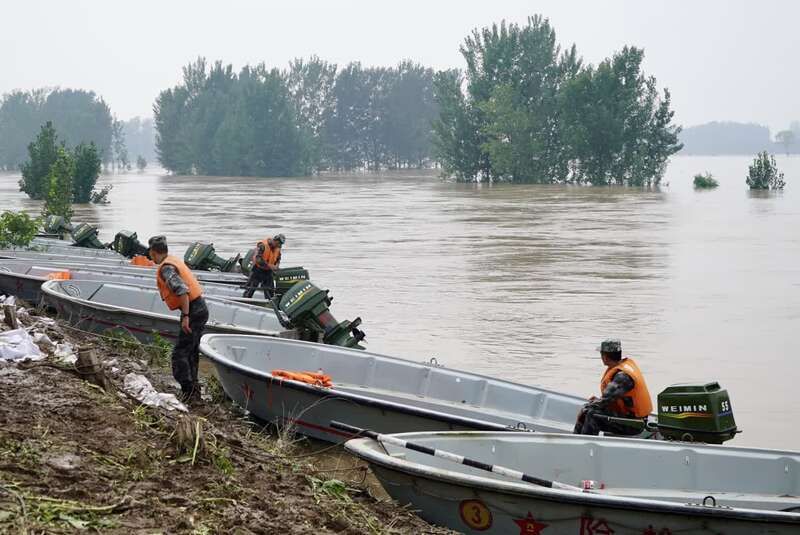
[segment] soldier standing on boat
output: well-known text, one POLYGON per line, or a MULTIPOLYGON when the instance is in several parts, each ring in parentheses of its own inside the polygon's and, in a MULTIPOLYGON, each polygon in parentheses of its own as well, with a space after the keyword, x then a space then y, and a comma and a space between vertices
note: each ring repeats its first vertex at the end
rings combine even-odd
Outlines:
POLYGON ((625 425, 619 422, 615 422, 612 418, 636 419, 644 421, 652 410, 652 401, 643 374, 634 360, 630 358, 622 358, 621 343, 619 339, 607 339, 602 342, 599 349, 602 361, 606 368, 600 383, 601 398, 592 396, 579 414, 574 430, 575 434, 598 435, 600 431, 622 435, 632 435, 641 432, 640 428, 625 425))
POLYGON ((278 234, 271 238, 266 238, 257 243, 253 267, 243 297, 247 298, 251 298, 259 286, 263 291, 266 299, 270 299, 274 293, 275 286, 274 277, 274 271, 277 270, 280 263, 282 246, 285 242, 285 236, 282 234, 278 234))
POLYGON ((193 273, 182 260, 169 254, 165 236, 153 236, 149 241, 150 256, 157 265, 156 278, 161 297, 170 310, 181 310, 180 326, 177 339, 172 354, 172 372, 175 379, 181 386, 181 400, 185 402, 196 402, 201 400, 198 373, 200 340, 209 317, 209 312, 203 296, 203 290, 193 273))

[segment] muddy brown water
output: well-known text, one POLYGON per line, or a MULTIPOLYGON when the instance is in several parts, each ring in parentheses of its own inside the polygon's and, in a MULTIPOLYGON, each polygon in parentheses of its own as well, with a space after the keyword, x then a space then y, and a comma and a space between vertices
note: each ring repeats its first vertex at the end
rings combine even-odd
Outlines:
MULTIPOLYGON (((121 229, 136 230, 143 241, 152 234, 165 233, 180 254, 192 240, 211 240, 222 255, 246 250, 266 234, 281 231, 288 237, 282 264, 306 266, 315 282, 332 290, 334 314, 339 320, 362 316, 370 350, 422 361, 434 357, 444 365, 585 396, 596 393, 602 369, 595 348, 604 337, 621 337, 624 352, 640 361, 653 395, 671 383, 717 380, 730 391, 737 422, 744 431, 733 443, 778 448, 800 448, 798 385, 800 346, 800 157, 777 158, 788 184, 783 194, 751 195, 744 183, 749 157, 673 157, 661 191, 557 186, 467 185, 442 182, 432 173, 394 173, 293 179, 176 177, 154 171, 102 177, 101 182, 114 184, 109 206, 77 206, 75 220, 98 224, 105 242, 121 229), (694 192, 690 177, 705 170, 715 175, 722 185, 715 191, 694 192)), ((37 212, 40 206, 17 191, 18 174, 0 175, 0 206, 37 212)))

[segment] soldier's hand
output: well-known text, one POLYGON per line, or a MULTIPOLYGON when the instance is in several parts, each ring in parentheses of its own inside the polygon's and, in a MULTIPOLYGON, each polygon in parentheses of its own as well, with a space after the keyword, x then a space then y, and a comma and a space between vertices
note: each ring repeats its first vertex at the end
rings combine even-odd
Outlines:
POLYGON ((184 333, 189 334, 192 332, 189 322, 189 318, 188 316, 184 316, 181 320, 181 327, 184 333))

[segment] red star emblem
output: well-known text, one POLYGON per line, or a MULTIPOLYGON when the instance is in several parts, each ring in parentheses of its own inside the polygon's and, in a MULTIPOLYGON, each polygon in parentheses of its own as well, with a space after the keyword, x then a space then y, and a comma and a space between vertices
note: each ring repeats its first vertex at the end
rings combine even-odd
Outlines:
POLYGON ((527 515, 524 519, 513 520, 520 528, 520 535, 539 535, 547 526, 547 524, 541 523, 536 521, 529 511, 527 515))
POLYGON ((253 399, 254 393, 254 392, 251 387, 247 383, 243 383, 242 387, 241 387, 246 399, 249 401, 253 399))

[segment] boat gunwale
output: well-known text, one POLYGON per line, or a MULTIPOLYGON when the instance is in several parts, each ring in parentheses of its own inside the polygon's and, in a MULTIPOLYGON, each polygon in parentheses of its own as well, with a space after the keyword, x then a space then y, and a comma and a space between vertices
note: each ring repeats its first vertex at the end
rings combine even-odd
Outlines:
MULTIPOLYGON (((469 488, 475 492, 484 491, 520 496, 552 502, 626 510, 751 521, 787 524, 800 524, 800 512, 779 511, 721 506, 712 508, 698 504, 679 503, 663 500, 606 495, 587 492, 583 493, 540 486, 529 483, 501 480, 433 467, 382 453, 378 450, 379 442, 371 438, 362 437, 348 440, 344 446, 347 451, 372 465, 411 476, 469 488)), ((413 432, 393 434, 392 436, 413 440, 413 436, 476 433, 466 432, 439 431, 430 433, 413 432)), ((630 441, 648 443, 649 440, 618 437, 601 437, 602 441, 630 441)), ((560 436, 564 434, 538 432, 536 436, 560 436)), ((704 447, 731 449, 720 445, 703 444, 704 447)), ((789 453, 781 450, 758 449, 762 451, 789 453)))
MULTIPOLYGON (((139 270, 155 270, 154 266, 133 266, 128 259, 124 257, 120 260, 114 259, 106 259, 99 257, 69 256, 29 251, 22 251, 22 255, 15 254, 11 256, 0 249, 0 261, 35 261, 40 258, 44 263, 53 262, 86 265, 90 267, 111 268, 135 268, 139 270), (99 260, 99 263, 94 263, 93 260, 99 260)), ((245 284, 249 278, 241 272, 224 272, 213 270, 192 270, 201 282, 212 282, 229 285, 236 284, 245 284), (212 281, 211 277, 219 277, 212 281)))
MULTIPOLYGON (((103 303, 69 295, 50 288, 64 282, 60 280, 49 280, 42 283, 41 288, 43 293, 55 299, 63 299, 91 309, 101 310, 105 312, 118 314, 123 313, 141 315, 152 319, 167 320, 173 323, 179 323, 180 319, 175 316, 121 306, 103 303)), ((275 338, 292 331, 287 329, 281 330, 261 331, 228 323, 211 323, 206 325, 214 328, 241 331, 246 331, 248 336, 275 338)), ((222 304, 251 306, 263 311, 271 309, 214 296, 203 296, 206 300, 219 301, 226 301, 222 304)), ((114 284, 147 290, 152 290, 152 288, 115 282, 114 284)), ((80 280, 74 282, 81 282, 105 284, 112 284, 104 281, 80 280)), ((237 333, 230 333, 236 336, 237 333)))

